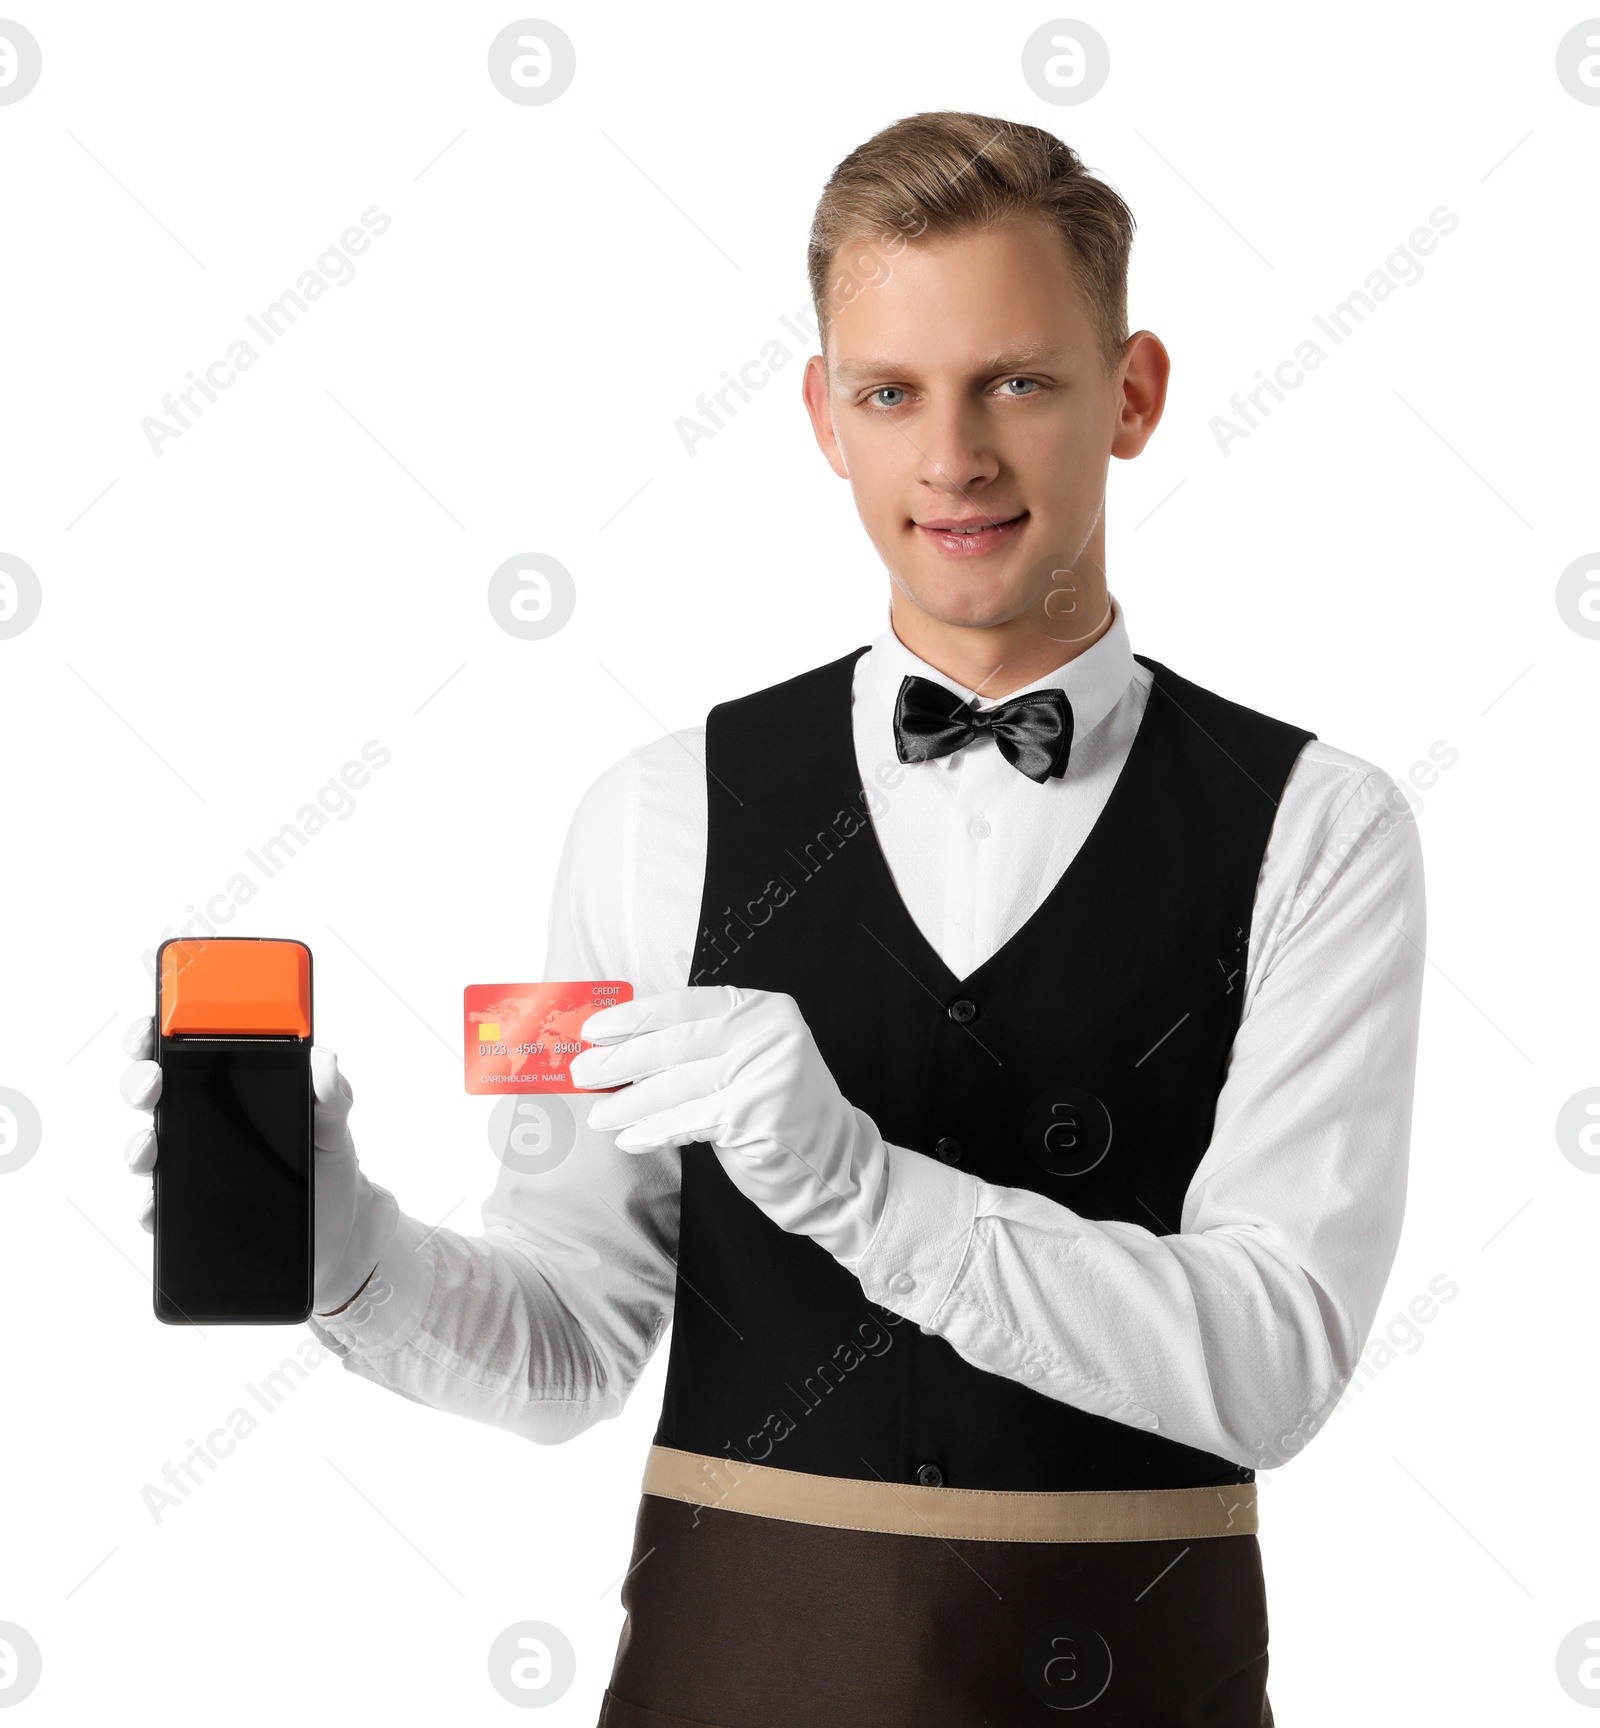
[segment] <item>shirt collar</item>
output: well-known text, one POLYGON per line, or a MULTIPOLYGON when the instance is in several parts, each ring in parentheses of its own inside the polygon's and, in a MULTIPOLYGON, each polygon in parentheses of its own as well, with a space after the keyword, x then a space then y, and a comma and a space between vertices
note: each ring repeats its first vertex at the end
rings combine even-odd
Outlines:
POLYGON ((1109 714, 1133 678, 1135 667, 1123 609, 1114 596, 1108 596, 1113 614, 1111 626, 1088 649, 1033 682, 1002 697, 976 696, 912 652, 896 635, 891 624, 873 642, 858 668, 883 706, 892 715, 902 679, 908 675, 924 677, 945 687, 982 710, 1026 692, 1059 686, 1072 707, 1075 740, 1082 739, 1109 714))

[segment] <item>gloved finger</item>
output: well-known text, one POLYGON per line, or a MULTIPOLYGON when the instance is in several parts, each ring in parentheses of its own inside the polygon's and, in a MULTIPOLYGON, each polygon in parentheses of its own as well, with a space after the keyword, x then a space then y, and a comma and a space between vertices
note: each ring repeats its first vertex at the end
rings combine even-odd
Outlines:
POLYGON ((731 1106, 723 1094, 712 1094, 648 1116, 618 1134, 615 1143, 619 1149, 629 1152, 643 1152, 666 1146, 681 1146, 700 1141, 714 1141, 727 1130, 731 1106))
POLYGON ((623 1085, 689 1062, 723 1053, 738 1034, 727 1016, 719 1015, 639 1031, 624 1040, 583 1051, 573 1058, 568 1071, 574 1084, 584 1088, 623 1085))
POLYGON ((147 1180, 146 1192, 141 1202, 139 1220, 141 1227, 148 1233, 154 1234, 154 1199, 153 1184, 147 1180))
POLYGON ((727 1014, 745 993, 731 986, 685 986, 644 996, 600 1010, 586 1019, 579 1028, 580 1037, 589 1043, 610 1044, 641 1032, 694 1020, 715 1018, 727 1014))
POLYGON ((159 1099, 161 1091, 162 1070, 156 1061, 146 1059, 133 1062, 122 1073, 119 1083, 120 1093, 126 1103, 138 1110, 152 1111, 159 1099))
POLYGON ((675 1109, 688 1108, 694 1101, 723 1093, 728 1082, 727 1058, 714 1058, 687 1063, 623 1087, 618 1091, 597 1096, 590 1108, 587 1125, 596 1130, 614 1132, 628 1127, 648 1117, 675 1109))
POLYGON ((122 1036, 122 1046, 125 1054, 134 1059, 144 1059, 153 1057, 155 1048, 154 1029, 154 1016, 144 1015, 136 1018, 127 1025, 122 1036))
POLYGON ((347 1112, 353 1102, 353 1090, 347 1078, 340 1072, 336 1053, 328 1047, 313 1046, 310 1053, 310 1063, 314 1094, 317 1104, 347 1112))
POLYGON ((313 1046, 309 1056, 314 1098, 313 1143, 318 1151, 344 1151, 351 1146, 347 1118, 353 1103, 353 1089, 339 1069, 336 1053, 327 1047, 313 1046))
POLYGON ((123 1151, 128 1170, 137 1175, 147 1175, 153 1168, 157 1154, 157 1141, 153 1129, 145 1129, 137 1132, 128 1139, 123 1151))

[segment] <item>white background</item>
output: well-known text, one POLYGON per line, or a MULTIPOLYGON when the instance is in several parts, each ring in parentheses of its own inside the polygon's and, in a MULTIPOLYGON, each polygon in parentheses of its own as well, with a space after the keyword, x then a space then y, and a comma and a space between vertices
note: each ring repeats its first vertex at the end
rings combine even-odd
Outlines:
POLYGON ((121 1026, 153 1000, 143 956, 374 738, 393 759, 228 928, 308 940, 317 958, 317 1030, 353 1080, 362 1163, 418 1218, 472 1231, 494 1175, 485 1101, 463 1094, 456 1033, 464 983, 540 977, 549 884, 571 808, 618 755, 711 706, 862 645, 882 627, 886 578, 803 421, 796 363, 690 458, 673 425, 805 305, 804 238, 821 182, 849 148, 904 113, 952 106, 1051 126, 1122 190, 1138 217, 1131 311, 1175 356, 1169 414, 1143 458, 1112 473, 1109 570, 1137 651, 1406 777, 1438 739, 1460 756, 1419 801, 1431 933, 1406 1230, 1379 1327, 1444 1273, 1460 1292, 1260 1494, 1279 1723, 1587 1721, 1556 1681, 1557 1644, 1600 1611, 1594 1446, 1597 1178, 1560 1155, 1554 1121, 1565 1100, 1600 1081, 1593 982, 1597 643, 1557 613, 1557 575, 1595 547, 1594 183, 1600 116, 1557 82, 1556 43, 1587 14, 1568 8, 1094 6, 1081 12, 1110 44, 1110 80, 1082 106, 1046 104, 1022 80, 1021 44, 1057 12, 1009 3, 673 8, 550 2, 578 54, 572 87, 548 106, 513 105, 486 76, 488 42, 521 12, 483 6, 64 7, 13 0, 44 53, 38 88, 0 113, 5 249, 0 546, 39 574, 39 619, 0 646, 1 1081, 38 1107, 42 1148, 0 1183, 0 1292, 6 1318, 0 1614, 38 1639, 45 1676, 18 1719, 67 1724, 159 1709, 166 1721, 507 1720, 484 1669, 490 1640, 513 1620, 552 1621, 577 1647, 577 1683, 540 1721, 592 1724, 614 1652, 640 1471, 659 1406, 664 1346, 622 1418, 548 1451, 389 1395, 327 1360, 182 1506, 155 1524, 140 1493, 309 1332, 157 1325, 122 1145, 137 1123, 117 1097, 121 1026), (373 204, 393 223, 333 289, 158 458, 140 425, 373 204), (1442 204, 1460 226, 1265 424, 1222 456, 1208 425, 1442 204), (573 621, 548 641, 517 641, 488 612, 489 573, 530 550, 560 559, 578 586, 573 621))

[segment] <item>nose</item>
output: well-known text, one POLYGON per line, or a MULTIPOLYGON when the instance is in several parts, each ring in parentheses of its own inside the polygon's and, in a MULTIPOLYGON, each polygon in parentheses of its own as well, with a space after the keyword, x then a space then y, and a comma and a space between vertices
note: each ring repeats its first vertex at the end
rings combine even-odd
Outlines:
POLYGON ((974 488, 986 485, 997 477, 1000 463, 976 405, 957 393, 930 403, 919 416, 910 433, 918 447, 917 479, 932 491, 955 501, 974 488))

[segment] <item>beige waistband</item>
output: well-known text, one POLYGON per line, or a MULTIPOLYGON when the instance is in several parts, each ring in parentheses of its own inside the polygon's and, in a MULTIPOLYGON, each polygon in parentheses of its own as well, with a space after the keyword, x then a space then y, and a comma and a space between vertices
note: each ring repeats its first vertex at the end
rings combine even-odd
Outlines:
POLYGON ((643 1492, 705 1506, 796 1522, 887 1533, 1012 1542, 1096 1542, 1177 1540, 1257 1533, 1256 1485, 1113 1491, 1006 1491, 935 1487, 803 1473, 652 1445, 644 1474, 643 1492))

